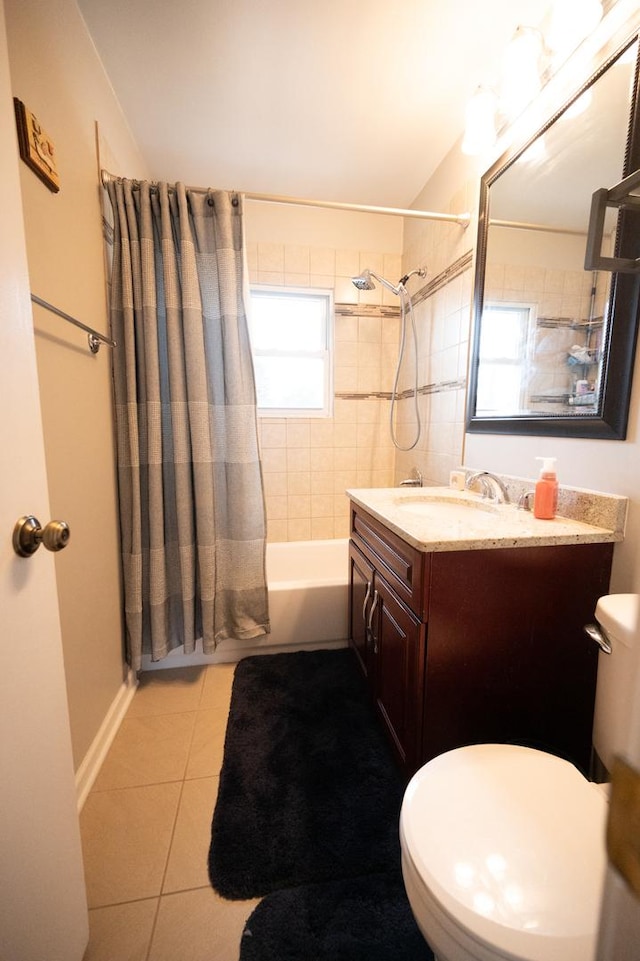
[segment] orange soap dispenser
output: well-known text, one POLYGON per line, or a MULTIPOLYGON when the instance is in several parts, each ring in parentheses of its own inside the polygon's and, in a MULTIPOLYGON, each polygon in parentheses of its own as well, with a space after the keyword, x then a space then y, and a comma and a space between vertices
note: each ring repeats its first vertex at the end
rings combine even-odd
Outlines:
POLYGON ((539 479, 536 484, 534 498, 534 517, 541 519, 552 519, 556 516, 558 497, 558 485, 556 471, 556 458, 550 457, 537 457, 536 460, 543 461, 539 479))

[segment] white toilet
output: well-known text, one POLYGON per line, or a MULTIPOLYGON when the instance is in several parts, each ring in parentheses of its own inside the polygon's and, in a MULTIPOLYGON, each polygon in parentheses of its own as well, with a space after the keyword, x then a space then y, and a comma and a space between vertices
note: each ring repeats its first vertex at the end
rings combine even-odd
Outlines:
MULTIPOLYGON (((595 955, 600 903, 606 860, 604 841, 607 806, 606 787, 589 782, 571 763, 541 751, 515 745, 480 744, 460 748, 436 757, 417 772, 408 785, 401 810, 400 829, 404 883, 413 914, 437 961, 592 961, 595 955)), ((600 651, 593 734, 595 749, 607 770, 618 750, 631 697, 640 695, 630 690, 631 666, 638 608, 638 595, 617 594, 600 598, 595 615, 613 649, 610 655, 600 651)))

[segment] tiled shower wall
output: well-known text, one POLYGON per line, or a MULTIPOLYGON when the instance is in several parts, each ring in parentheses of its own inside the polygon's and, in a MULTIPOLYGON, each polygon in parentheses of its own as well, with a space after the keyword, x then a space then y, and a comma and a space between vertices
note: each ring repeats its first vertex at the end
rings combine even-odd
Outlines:
POLYGON ((378 286, 374 291, 358 292, 350 279, 367 267, 395 281, 401 276, 401 258, 397 254, 307 246, 248 242, 247 247, 250 281, 255 284, 333 289, 335 305, 334 347, 334 410, 331 418, 259 418, 259 431, 266 500, 269 541, 306 540, 349 536, 348 502, 344 492, 349 487, 391 486, 394 478, 394 450, 390 438, 388 424, 391 391, 397 357, 399 329, 398 298, 378 286))
MULTIPOLYGON (((394 481, 398 483, 417 467, 427 483, 448 485, 450 471, 461 465, 463 458, 466 393, 473 277, 471 249, 475 238, 475 225, 463 228, 457 224, 413 220, 405 222, 405 252, 403 256, 403 271, 407 272, 419 266, 427 266, 427 278, 418 289, 413 277, 409 282, 418 333, 418 398, 421 427, 416 445, 410 451, 397 451, 394 481)), ((407 360, 403 363, 401 384, 404 394, 398 406, 398 439, 402 447, 409 447, 416 438, 416 421, 410 393, 413 387, 412 348, 409 326, 407 360)), ((474 184, 456 194, 446 209, 438 205, 438 209, 458 213, 476 209, 477 201, 474 184)), ((417 206, 434 209, 427 198, 423 198, 417 206)))
MULTIPOLYGON (((398 452, 396 463, 396 483, 408 476, 415 467, 422 473, 426 483, 448 484, 450 471, 461 465, 464 429, 471 287, 470 256, 450 266, 449 271, 432 280, 414 298, 414 311, 418 335, 418 403, 420 430, 417 442, 411 450, 398 452)), ((400 446, 406 448, 413 444, 418 432, 413 399, 404 395, 413 391, 413 351, 408 327, 407 334, 407 363, 403 363, 403 399, 398 405, 397 435, 400 446)))

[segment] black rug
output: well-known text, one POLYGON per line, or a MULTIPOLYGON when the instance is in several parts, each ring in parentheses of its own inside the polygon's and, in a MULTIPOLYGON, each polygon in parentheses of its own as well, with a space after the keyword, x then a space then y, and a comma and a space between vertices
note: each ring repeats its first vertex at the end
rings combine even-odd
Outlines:
POLYGON ((240 961, 433 961, 433 954, 421 935, 411 913, 400 874, 395 873, 298 887, 269 894, 257 907, 247 921, 241 942, 240 961))
POLYGON ((247 899, 306 884, 391 872, 397 875, 400 863, 398 821, 404 786, 372 710, 366 689, 349 649, 247 657, 238 664, 235 672, 217 804, 213 819, 209 866, 211 884, 222 896, 231 899, 247 899))

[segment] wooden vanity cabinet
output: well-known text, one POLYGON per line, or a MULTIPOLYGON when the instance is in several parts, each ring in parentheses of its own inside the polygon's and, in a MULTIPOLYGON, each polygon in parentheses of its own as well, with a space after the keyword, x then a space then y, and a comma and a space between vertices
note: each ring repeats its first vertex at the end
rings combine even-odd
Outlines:
POLYGON ((597 667, 597 648, 584 634, 583 625, 593 619, 597 599, 608 592, 613 544, 590 544, 425 553, 416 550, 359 507, 351 505, 351 543, 350 640, 369 685, 376 711, 386 730, 397 759, 407 776, 435 755, 466 744, 492 741, 527 744, 566 757, 588 774, 591 750, 591 731, 597 667))

